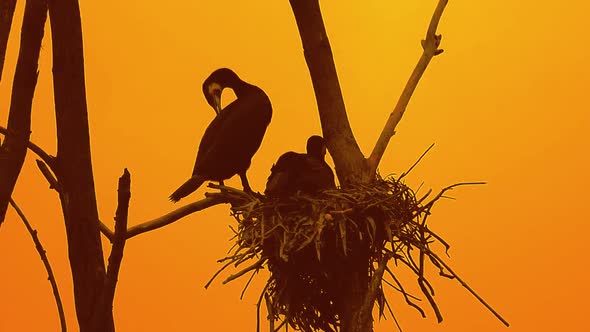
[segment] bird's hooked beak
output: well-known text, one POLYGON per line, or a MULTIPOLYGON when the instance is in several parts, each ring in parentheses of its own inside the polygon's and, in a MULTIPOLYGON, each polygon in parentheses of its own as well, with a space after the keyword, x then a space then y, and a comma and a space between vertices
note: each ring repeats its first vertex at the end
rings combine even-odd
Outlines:
POLYGON ((211 99, 209 100, 210 104, 214 109, 217 115, 220 113, 222 109, 221 98, 222 90, 223 90, 222 86, 216 83, 213 83, 209 85, 207 90, 208 94, 211 99))
POLYGON ((212 91, 213 101, 214 105, 213 106, 217 114, 221 114, 220 113, 222 109, 221 98, 221 89, 216 89, 212 91))

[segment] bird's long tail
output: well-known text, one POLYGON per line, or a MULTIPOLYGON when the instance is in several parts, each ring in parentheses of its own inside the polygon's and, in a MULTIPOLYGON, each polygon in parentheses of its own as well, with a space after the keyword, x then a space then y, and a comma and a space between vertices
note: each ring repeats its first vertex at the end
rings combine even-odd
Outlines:
POLYGON ((174 202, 174 203, 185 197, 195 191, 205 182, 205 178, 198 175, 194 175, 169 196, 170 201, 174 202))

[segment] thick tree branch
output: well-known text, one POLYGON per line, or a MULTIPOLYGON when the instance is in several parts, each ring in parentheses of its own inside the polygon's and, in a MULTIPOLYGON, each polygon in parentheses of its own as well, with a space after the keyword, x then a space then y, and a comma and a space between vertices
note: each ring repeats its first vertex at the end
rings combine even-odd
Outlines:
POLYGON ((57 137, 56 175, 62 188, 60 194, 67 235, 69 257, 73 280, 76 310, 80 332, 110 332, 115 330, 111 311, 101 318, 106 323, 103 330, 93 324, 93 316, 98 304, 104 287, 106 274, 99 227, 99 222, 91 160, 90 139, 86 99, 82 32, 80 10, 78 0, 48 0, 51 28, 53 55, 53 81, 55 102, 57 137))
MULTIPOLYGON (((190 214, 207 208, 216 205, 224 203, 229 203, 229 199, 219 196, 211 196, 186 205, 156 219, 139 224, 128 229, 127 234, 127 239, 143 233, 163 227, 176 221, 190 214)), ((109 236, 105 234, 105 236, 109 236)))
POLYGON ((0 3, 0 82, 1 82, 4 63, 8 40, 10 32, 16 4, 16 0, 2 0, 0 3))
POLYGON ((25 158, 31 130, 31 112, 33 97, 38 75, 38 61, 47 13, 47 6, 44 0, 27 0, 26 3, 21 35, 21 42, 14 80, 7 128, 9 133, 2 145, 0 151, 4 156, 0 160, 0 226, 4 220, 9 201, 25 158))
POLYGON ((348 120, 330 45, 323 21, 318 0, 290 0, 291 5, 301 37, 305 58, 310 74, 317 102, 323 134, 330 152, 335 163, 335 169, 341 184, 345 187, 348 182, 362 181, 366 171, 365 159, 355 139, 348 120))
POLYGON ((60 321, 61 327, 61 331, 66 332, 67 328, 64 311, 56 280, 54 275, 48 258, 46 252, 39 239, 36 230, 34 230, 26 217, 22 211, 14 201, 10 198, 9 203, 15 210, 23 222, 29 233, 33 241, 46 270, 48 274, 48 279, 51 285, 53 293, 55 299, 60 321))
POLYGON ((395 129, 402 117, 416 87, 432 58, 444 51, 438 48, 441 40, 441 35, 436 35, 436 31, 441 17, 448 0, 439 0, 438 4, 431 19, 425 40, 422 40, 422 44, 423 52, 402 93, 394 109, 390 115, 380 135, 370 156, 367 161, 370 174, 374 174, 391 138, 395 133, 395 129))

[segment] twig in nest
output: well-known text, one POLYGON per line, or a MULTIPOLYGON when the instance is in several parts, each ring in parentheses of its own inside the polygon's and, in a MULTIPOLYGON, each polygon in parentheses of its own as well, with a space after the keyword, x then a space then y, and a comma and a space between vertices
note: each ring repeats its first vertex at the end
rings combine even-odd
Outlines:
POLYGON ((223 284, 227 284, 229 282, 238 278, 252 270, 258 270, 262 267, 266 260, 266 258, 260 258, 257 262, 251 265, 246 268, 235 274, 231 275, 222 282, 223 284))
POLYGON ((378 180, 371 186, 361 185, 348 188, 327 191, 315 196, 297 194, 281 200, 250 196, 251 201, 232 202, 232 215, 238 220, 232 247, 225 258, 218 260, 225 265, 214 275, 213 279, 230 265, 237 267, 253 257, 257 257, 257 261, 226 279, 225 283, 264 267, 268 268, 270 277, 261 296, 268 299, 267 304, 272 306, 272 319, 283 319, 288 326, 305 331, 322 330, 331 331, 339 329, 339 314, 337 305, 340 294, 338 280, 348 273, 359 257, 357 253, 366 252, 369 257, 359 258, 368 263, 366 271, 372 279, 363 305, 364 311, 369 313, 375 302, 379 304, 379 314, 384 316, 384 308, 389 305, 383 291, 383 273, 387 271, 407 303, 425 316, 423 309, 411 299, 417 299, 407 293, 399 280, 385 263, 392 257, 397 265, 406 267, 416 276, 418 285, 440 321, 442 317, 432 296, 434 289, 424 274, 426 258, 442 273, 446 273, 437 256, 430 255, 429 245, 440 242, 448 251, 449 244, 427 227, 427 220, 434 203, 444 196, 444 192, 461 185, 478 184, 482 182, 462 183, 447 187, 426 204, 419 203, 414 192, 398 179, 390 178, 384 180, 378 180))

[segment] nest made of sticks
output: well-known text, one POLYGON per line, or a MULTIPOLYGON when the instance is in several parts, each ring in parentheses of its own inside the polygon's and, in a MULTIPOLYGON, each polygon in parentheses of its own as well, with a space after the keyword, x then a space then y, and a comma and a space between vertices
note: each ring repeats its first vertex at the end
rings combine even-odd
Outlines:
POLYGON ((449 245, 428 227, 426 222, 433 204, 449 190, 459 185, 475 183, 462 183, 447 187, 434 197, 427 201, 430 191, 420 198, 402 181, 403 175, 399 177, 379 178, 369 185, 356 185, 342 189, 328 190, 316 195, 297 194, 287 198, 254 197, 228 187, 214 186, 221 190, 220 195, 227 195, 232 204, 231 213, 238 222, 233 245, 227 256, 219 261, 225 263, 207 285, 222 271, 229 266, 237 267, 255 258, 254 263, 227 278, 225 283, 251 273, 246 288, 258 270, 267 267, 270 275, 258 302, 258 310, 264 297, 272 330, 277 330, 286 324, 301 331, 338 331, 344 306, 351 305, 343 295, 342 288, 349 286, 347 274, 355 273, 365 280, 367 297, 364 301, 369 315, 375 301, 382 317, 386 308, 393 317, 383 290, 385 284, 400 292, 408 304, 425 316, 423 309, 415 303, 416 298, 406 292, 402 284, 387 264, 392 259, 396 266, 405 267, 417 276, 418 284, 440 321, 442 317, 433 298, 433 288, 424 274, 425 263, 429 262, 439 270, 441 275, 451 278, 457 277, 444 261, 430 249, 433 243, 438 243, 448 250, 449 245), (389 277, 390 282, 383 278, 385 272, 389 277))

